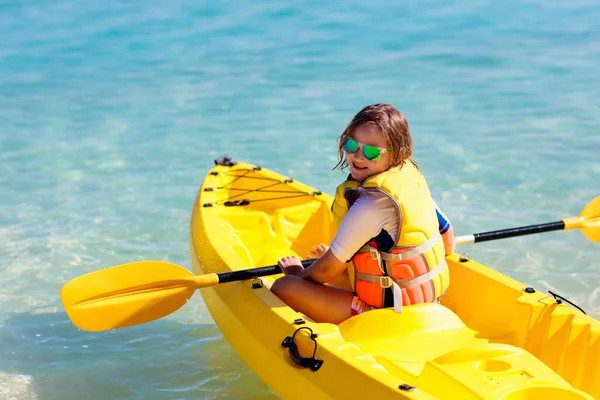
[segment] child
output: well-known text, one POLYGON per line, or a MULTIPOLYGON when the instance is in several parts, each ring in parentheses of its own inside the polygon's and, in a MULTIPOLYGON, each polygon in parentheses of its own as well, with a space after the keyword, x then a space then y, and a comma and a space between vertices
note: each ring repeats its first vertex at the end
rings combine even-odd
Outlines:
POLYGON ((339 161, 335 168, 350 168, 350 177, 337 188, 331 211, 339 229, 330 247, 319 245, 310 254, 319 258, 305 270, 297 257, 284 257, 278 262, 285 275, 274 282, 271 290, 291 307, 318 322, 339 323, 356 314, 377 308, 393 306, 396 311, 401 311, 403 305, 437 301, 449 286, 449 274, 444 255, 452 253, 454 239, 451 225, 432 200, 426 181, 410 158, 412 153, 412 140, 407 121, 400 111, 388 104, 374 104, 364 108, 353 118, 339 138, 339 161), (345 288, 324 284, 339 278, 347 271, 351 287, 345 288))

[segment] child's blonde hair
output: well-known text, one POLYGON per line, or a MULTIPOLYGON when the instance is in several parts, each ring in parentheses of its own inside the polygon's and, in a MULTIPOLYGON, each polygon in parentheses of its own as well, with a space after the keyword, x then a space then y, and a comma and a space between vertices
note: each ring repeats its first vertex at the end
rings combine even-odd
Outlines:
POLYGON ((391 105, 378 103, 371 105, 365 107, 355 115, 338 139, 338 150, 339 160, 334 169, 343 169, 348 167, 344 153, 343 146, 348 137, 352 137, 356 128, 364 124, 371 124, 379 128, 391 148, 390 161, 388 166, 400 165, 405 161, 410 159, 412 152, 412 139, 408 123, 405 117, 398 109, 391 105))

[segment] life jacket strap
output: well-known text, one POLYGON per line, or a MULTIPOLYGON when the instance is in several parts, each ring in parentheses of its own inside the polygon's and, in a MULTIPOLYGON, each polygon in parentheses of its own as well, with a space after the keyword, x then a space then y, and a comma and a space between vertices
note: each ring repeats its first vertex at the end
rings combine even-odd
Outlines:
POLYGON ((404 288, 419 285, 432 279, 440 273, 446 265, 445 258, 433 269, 423 274, 413 278, 402 279, 394 280, 392 277, 388 276, 375 275, 362 272, 356 272, 356 279, 371 283, 379 284, 383 288, 389 288, 395 283, 400 287, 404 288))
MULTIPOLYGON (((420 245, 410 249, 404 252, 398 253, 379 252, 381 253, 380 258, 386 261, 396 261, 405 260, 419 255, 424 253, 433 247, 442 237, 439 231, 424 243, 420 245)), ((373 253, 371 250, 371 256, 373 253)))
POLYGON ((376 275, 359 272, 356 272, 356 279, 371 283, 375 283, 384 288, 389 288, 394 284, 394 280, 390 276, 382 275, 376 275))
MULTIPOLYGON (((401 288, 404 288, 419 285, 435 278, 447 265, 444 258, 436 267, 424 274, 413 278, 395 280, 388 276, 383 276, 364 273, 360 272, 356 272, 356 279, 371 283, 379 284, 383 289, 388 288, 393 286, 394 308, 394 312, 402 312, 403 303, 402 296, 402 292, 401 288)), ((439 298, 434 300, 434 301, 438 301, 439 298)))
POLYGON ((416 277, 398 280, 395 280, 395 283, 402 287, 409 287, 419 285, 427 281, 431 280, 439 274, 446 266, 446 261, 444 258, 436 267, 426 273, 416 277))

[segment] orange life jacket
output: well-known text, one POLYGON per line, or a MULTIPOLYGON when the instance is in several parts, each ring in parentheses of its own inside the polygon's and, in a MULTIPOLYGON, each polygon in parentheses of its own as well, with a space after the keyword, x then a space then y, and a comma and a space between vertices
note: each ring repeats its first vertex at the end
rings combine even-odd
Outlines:
POLYGON ((425 180, 415 165, 409 161, 400 166, 395 167, 360 182, 349 180, 341 184, 337 189, 331 212, 338 227, 348 210, 363 190, 379 191, 390 197, 396 203, 399 219, 398 239, 394 242, 389 234, 384 230, 362 247, 353 257, 349 269, 350 280, 358 297, 368 304, 377 307, 394 307, 398 312, 405 305, 436 301, 445 292, 449 285, 449 273, 445 258, 444 245, 440 235, 438 221, 433 200, 425 180))

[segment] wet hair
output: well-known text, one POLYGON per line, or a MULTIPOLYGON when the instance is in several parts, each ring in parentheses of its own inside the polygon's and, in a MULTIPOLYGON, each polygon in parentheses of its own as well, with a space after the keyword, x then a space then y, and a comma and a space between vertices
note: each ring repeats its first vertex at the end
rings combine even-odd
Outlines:
POLYGON ((412 139, 408 123, 405 117, 398 109, 391 105, 378 103, 371 105, 365 107, 357 113, 347 126, 338 139, 338 149, 339 161, 333 169, 343 169, 348 167, 343 147, 347 138, 353 136, 355 129, 364 124, 372 124, 378 128, 386 139, 391 149, 389 166, 400 165, 405 161, 410 159, 412 152, 412 139))

